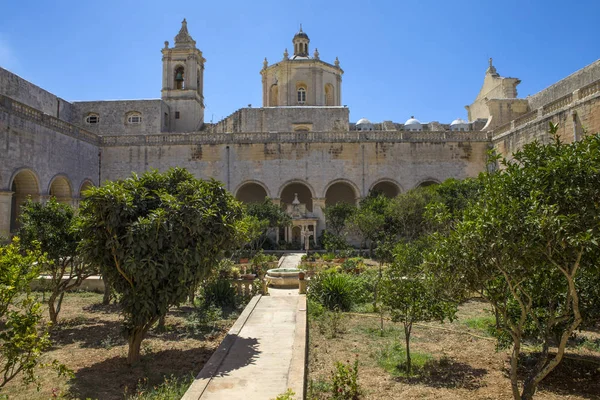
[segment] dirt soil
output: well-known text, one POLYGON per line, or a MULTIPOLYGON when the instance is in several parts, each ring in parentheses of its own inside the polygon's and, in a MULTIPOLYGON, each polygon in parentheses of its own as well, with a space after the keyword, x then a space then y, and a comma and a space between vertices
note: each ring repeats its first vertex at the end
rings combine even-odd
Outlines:
POLYGON ((47 363, 55 359, 64 364, 75 373, 74 379, 58 378, 56 372, 49 368, 39 369, 40 391, 34 385, 24 386, 18 376, 3 389, 2 395, 8 395, 9 399, 22 400, 59 398, 80 399, 123 400, 125 392, 132 394, 143 379, 150 387, 162 383, 165 377, 173 376, 185 378, 196 375, 218 346, 237 316, 233 314, 226 319, 218 322, 216 329, 204 337, 190 335, 185 328, 185 316, 191 312, 191 307, 184 307, 170 311, 166 319, 166 332, 160 333, 151 331, 142 343, 142 361, 132 368, 126 364, 127 342, 121 331, 122 319, 117 305, 102 306, 102 294, 81 292, 66 294, 59 317, 59 324, 51 331, 52 349, 43 356, 43 362, 47 363))
MULTIPOLYGON (((482 330, 465 326, 465 320, 490 315, 487 304, 479 301, 470 301, 460 308, 458 320, 452 323, 440 324, 430 323, 414 327, 411 343, 411 351, 431 354, 436 361, 444 357, 444 363, 436 366, 424 377, 393 377, 377 363, 377 352, 395 342, 404 345, 404 336, 400 325, 385 320, 384 336, 380 337, 379 320, 376 314, 348 314, 342 325, 343 333, 332 339, 329 331, 324 334, 315 320, 309 321, 309 365, 308 380, 317 383, 330 380, 335 361, 353 361, 358 354, 359 362, 359 383, 363 389, 363 399, 513 399, 508 375, 509 363, 509 352, 505 350, 497 352, 494 340, 482 330)), ((535 399, 600 399, 600 353, 575 345, 568 350, 567 359, 545 379, 536 394, 535 399)), ((597 332, 585 332, 577 335, 587 335, 596 341, 600 336, 597 332)))

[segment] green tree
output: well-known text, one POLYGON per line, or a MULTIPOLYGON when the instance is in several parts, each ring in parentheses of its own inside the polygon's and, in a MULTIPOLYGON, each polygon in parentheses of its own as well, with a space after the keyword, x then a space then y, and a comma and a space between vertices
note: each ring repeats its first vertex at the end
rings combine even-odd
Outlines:
POLYGON ((146 333, 161 316, 165 315, 168 309, 185 301, 190 288, 209 275, 226 252, 234 248, 239 237, 238 231, 243 215, 243 208, 219 182, 196 180, 186 169, 176 168, 161 174, 155 170, 120 181, 108 182, 101 187, 91 188, 81 207, 82 222, 80 251, 85 260, 108 274, 115 290, 125 318, 125 327, 128 333, 129 350, 127 360, 131 364, 139 360, 141 343, 146 333))
POLYGON ((252 231, 257 231, 261 234, 251 236, 256 238, 250 242, 251 248, 254 252, 262 247, 267 239, 270 232, 283 227, 289 226, 291 219, 281 208, 272 202, 270 198, 266 198, 262 203, 251 203, 247 205, 247 214, 254 218, 249 223, 252 231))
POLYGON ((592 135, 570 145, 563 144, 556 134, 557 126, 551 124, 552 141, 545 145, 534 142, 513 155, 513 160, 500 160, 503 167, 499 172, 481 175, 482 186, 479 199, 465 210, 464 216, 446 236, 438 235, 438 246, 432 260, 440 275, 459 277, 468 290, 475 290, 488 299, 497 312, 499 326, 512 344, 510 375, 514 399, 532 399, 540 382, 562 361, 568 338, 583 323, 597 322, 598 314, 588 311, 600 308, 600 299, 589 289, 600 286, 599 256, 600 228, 600 136, 592 135), (519 359, 524 339, 536 340, 542 347, 534 366, 528 370, 522 383, 518 379, 519 359), (551 355, 549 351, 551 346, 556 346, 556 353, 551 355))
POLYGON ((350 216, 348 220, 348 229, 352 232, 358 235, 361 239, 362 246, 368 245, 369 251, 369 256, 373 258, 373 250, 378 242, 382 240, 385 236, 383 228, 385 221, 385 212, 390 200, 383 195, 379 194, 374 194, 367 197, 361 201, 360 206, 357 211, 350 216))
POLYGON ((24 383, 34 382, 36 378, 34 373, 39 361, 42 352, 50 346, 49 336, 46 328, 41 325, 42 315, 41 305, 30 294, 30 283, 37 277, 39 272, 36 262, 44 259, 38 247, 32 246, 32 249, 23 252, 18 238, 14 238, 11 244, 0 247, 0 388, 17 376, 22 372, 24 383))
POLYGON ((445 289, 436 276, 423 267, 425 253, 430 245, 429 237, 424 237, 410 242, 401 242, 394 248, 394 262, 386 269, 382 283, 381 295, 383 304, 390 312, 392 321, 403 323, 406 353, 406 371, 408 376, 411 372, 411 365, 410 342, 413 325, 419 322, 453 320, 457 310, 457 303, 451 295, 446 295, 445 289))
POLYGON ((341 202, 334 205, 330 205, 326 207, 324 211, 326 222, 327 230, 334 234, 338 236, 342 236, 346 227, 349 218, 356 212, 357 208, 356 206, 348 203, 341 202))
POLYGON ((51 292, 48 301, 48 307, 50 319, 53 324, 57 323, 65 292, 80 285, 83 280, 92 275, 94 271, 88 265, 81 262, 77 256, 78 235, 77 228, 78 219, 75 215, 72 207, 57 202, 54 198, 50 198, 45 204, 28 200, 22 209, 20 230, 21 244, 25 249, 31 249, 39 245, 45 256, 38 261, 42 272, 50 275, 48 286, 51 292))

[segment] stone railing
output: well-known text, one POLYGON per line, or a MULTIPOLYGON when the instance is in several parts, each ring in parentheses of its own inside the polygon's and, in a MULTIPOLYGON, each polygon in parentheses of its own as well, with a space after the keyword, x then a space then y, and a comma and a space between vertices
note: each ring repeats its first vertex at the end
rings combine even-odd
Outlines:
POLYGON ((367 132, 348 131, 344 132, 278 132, 266 133, 260 132, 244 133, 171 133, 148 135, 102 136, 101 141, 103 146, 161 145, 220 144, 282 143, 315 143, 366 142, 459 142, 469 141, 484 142, 489 141, 488 133, 482 132, 439 132, 373 131, 367 132))
POLYGON ((573 104, 582 101, 586 98, 600 92, 600 80, 598 80, 573 92, 549 103, 538 109, 529 112, 517 118, 494 129, 491 133, 491 137, 495 139, 499 136, 516 129, 539 118, 546 118, 547 116, 573 104))
POLYGON ((245 297, 253 296, 262 292, 262 281, 259 289, 254 286, 254 280, 238 279, 231 281, 232 286, 235 290, 237 295, 245 297))
POLYGON ((581 89, 580 90, 580 99, 584 98, 593 94, 600 92, 600 80, 598 80, 589 85, 586 86, 581 89))
POLYGON ((542 108, 542 115, 546 115, 562 108, 572 103, 573 101, 573 94, 571 93, 550 103, 546 105, 542 108))
POLYGON ((517 126, 523 125, 534 120, 538 117, 538 110, 534 110, 530 112, 519 117, 514 120, 514 125, 517 126))
POLYGON ((53 130, 64 134, 96 145, 100 145, 100 140, 99 136, 91 132, 85 130, 74 125, 42 112, 34 108, 19 102, 1 94, 0 96, 0 109, 4 109, 13 114, 47 127, 53 130))

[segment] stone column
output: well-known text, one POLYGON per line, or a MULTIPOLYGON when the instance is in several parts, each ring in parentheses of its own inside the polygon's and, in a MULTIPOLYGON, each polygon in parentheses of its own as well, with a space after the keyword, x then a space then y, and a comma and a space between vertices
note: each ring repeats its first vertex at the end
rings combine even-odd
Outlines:
POLYGON ((325 206, 325 198, 312 198, 313 204, 313 213, 318 219, 318 223, 316 227, 315 234, 315 242, 317 237, 319 237, 322 232, 326 227, 324 212, 325 206))
POLYGON ((10 237, 11 211, 12 198, 13 192, 0 192, 0 236, 6 238, 10 237))

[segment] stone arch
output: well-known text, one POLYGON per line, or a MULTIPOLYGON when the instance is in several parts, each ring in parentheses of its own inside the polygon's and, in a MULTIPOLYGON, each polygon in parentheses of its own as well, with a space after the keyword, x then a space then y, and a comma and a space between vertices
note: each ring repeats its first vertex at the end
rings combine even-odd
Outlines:
POLYGON ((263 202, 266 197, 271 197, 268 188, 261 182, 253 180, 243 182, 237 187, 235 191, 235 195, 236 199, 244 203, 252 203, 263 202))
POLYGON ((174 69, 174 73, 173 77, 174 81, 174 85, 173 87, 178 90, 186 89, 185 88, 185 69, 184 65, 180 64, 177 64, 174 69))
POLYGON ((335 104, 335 95, 333 85, 329 83, 327 83, 324 88, 325 96, 325 105, 328 106, 334 106, 335 104))
POLYGON ((438 180, 433 178, 426 178, 418 183, 415 187, 416 188, 421 188, 439 184, 442 183, 438 180))
POLYGON ((391 179, 380 179, 373 184, 369 190, 369 193, 373 191, 378 191, 382 193, 385 197, 391 198, 395 197, 402 192, 402 188, 398 183, 391 179))
POLYGON ((39 179, 36 173, 32 170, 28 168, 23 168, 16 171, 11 178, 10 185, 10 189, 13 193, 11 201, 11 205, 10 232, 14 232, 18 230, 19 226, 18 218, 21 213, 21 206, 30 198, 34 201, 39 201, 40 197, 40 188, 39 179))
POLYGON ((72 185, 70 181, 67 176, 63 174, 59 174, 52 178, 49 185, 48 190, 48 194, 56 199, 60 203, 72 205, 73 193, 72 185))
POLYGON ((294 199, 295 193, 298 193, 298 198, 300 202, 305 204, 308 211, 313 212, 313 202, 312 200, 315 196, 315 192, 313 188, 306 182, 302 180, 290 180, 283 184, 280 189, 278 195, 282 204, 291 204, 294 199))
POLYGON ((273 84, 270 88, 269 99, 269 106, 273 107, 277 107, 279 105, 278 102, 279 95, 278 86, 277 84, 273 84))
POLYGON ((340 202, 355 205, 357 200, 360 196, 360 191, 354 183, 345 179, 337 179, 327 184, 329 185, 325 188, 324 195, 326 206, 335 204, 340 202))
POLYGON ((79 196, 79 198, 81 198, 85 197, 83 193, 84 192, 89 189, 95 186, 92 180, 88 178, 89 179, 84 179, 84 180, 80 186, 78 194, 79 196))

